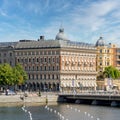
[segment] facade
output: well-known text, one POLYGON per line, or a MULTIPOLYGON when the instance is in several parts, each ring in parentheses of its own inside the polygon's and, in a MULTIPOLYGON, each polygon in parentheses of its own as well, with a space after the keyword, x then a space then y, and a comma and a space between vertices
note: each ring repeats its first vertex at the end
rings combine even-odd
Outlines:
POLYGON ((115 65, 118 70, 120 70, 120 48, 116 48, 115 51, 115 65))
POLYGON ((110 44, 105 44, 104 39, 103 41, 103 37, 101 37, 97 40, 96 44, 97 52, 96 64, 97 62, 97 69, 98 73, 103 72, 105 68, 105 67, 110 66, 115 66, 116 62, 115 64, 116 55, 115 57, 116 53, 116 46, 114 44, 108 43, 110 44))
MULTIPOLYGON (((27 81, 26 85, 25 85, 28 90, 38 90, 45 91, 43 90, 54 91, 65 91, 69 92, 70 91, 95 90, 96 88, 96 73, 97 75, 96 68, 96 48, 94 45, 80 42, 76 42, 68 40, 64 33, 64 29, 62 28, 61 28, 56 36, 55 40, 46 40, 45 41, 44 36, 40 36, 40 40, 39 38, 38 41, 32 40, 21 40, 15 44, 12 50, 14 54, 14 64, 21 63, 27 73, 29 78, 27 81)), ((4 64, 4 61, 0 62, 4 64)), ((7 49, 8 51, 9 53, 9 49, 7 49)), ((0 59, 2 59, 1 56, 0 59)))
POLYGON ((14 47, 16 44, 17 43, 11 43, 13 42, 9 43, 0 43, 0 64, 5 63, 7 63, 11 65, 12 66, 16 65, 15 64, 15 60, 14 47))

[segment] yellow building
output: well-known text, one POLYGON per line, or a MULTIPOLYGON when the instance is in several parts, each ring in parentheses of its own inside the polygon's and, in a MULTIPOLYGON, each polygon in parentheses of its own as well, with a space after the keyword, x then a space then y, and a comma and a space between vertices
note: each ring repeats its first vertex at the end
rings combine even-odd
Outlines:
POLYGON ((97 72, 99 73, 104 71, 105 67, 110 66, 115 66, 115 50, 116 46, 114 44, 108 43, 110 44, 105 44, 104 39, 103 41, 103 37, 101 37, 97 40, 96 44, 97 52, 96 65, 97 63, 97 72))

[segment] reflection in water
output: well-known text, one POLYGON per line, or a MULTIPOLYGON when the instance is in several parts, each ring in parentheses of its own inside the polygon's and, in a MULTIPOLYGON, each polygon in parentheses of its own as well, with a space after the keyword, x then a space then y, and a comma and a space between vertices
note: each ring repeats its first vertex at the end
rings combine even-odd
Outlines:
POLYGON ((20 106, 12 107, 0 107, 0 120, 119 120, 120 116, 120 110, 119 108, 111 107, 95 106, 89 105, 71 104, 59 104, 55 105, 48 105, 30 106, 22 106, 22 110, 20 106), (31 119, 30 117, 31 115, 31 119))

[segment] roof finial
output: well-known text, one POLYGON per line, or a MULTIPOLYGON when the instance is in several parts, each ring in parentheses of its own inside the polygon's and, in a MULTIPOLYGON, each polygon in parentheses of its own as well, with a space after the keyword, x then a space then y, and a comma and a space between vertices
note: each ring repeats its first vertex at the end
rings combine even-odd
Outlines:
POLYGON ((104 38, 103 37, 103 34, 101 32, 100 34, 100 39, 104 38))
POLYGON ((61 20, 61 24, 60 27, 59 32, 64 32, 63 24, 61 20))

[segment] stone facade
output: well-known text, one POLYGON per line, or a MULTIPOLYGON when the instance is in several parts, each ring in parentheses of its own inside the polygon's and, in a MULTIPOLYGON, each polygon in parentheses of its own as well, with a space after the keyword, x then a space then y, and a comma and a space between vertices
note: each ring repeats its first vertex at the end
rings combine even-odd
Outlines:
MULTIPOLYGON (((44 37, 39 37, 41 38, 37 41, 33 40, 21 40, 15 44, 14 43, 14 47, 12 47, 12 51, 14 55, 12 59, 8 56, 10 61, 12 60, 14 64, 21 63, 24 69, 27 73, 29 78, 26 83, 25 86, 28 90, 38 90, 45 91, 43 90, 54 91, 70 91, 91 90, 95 90, 96 88, 96 73, 97 75, 96 68, 96 48, 94 45, 86 43, 80 42, 71 41, 66 39, 64 40, 65 37, 61 37, 64 31, 62 29, 62 33, 58 34, 57 33, 57 38, 59 38, 60 39, 52 40, 45 40, 44 37)), ((11 50, 7 49, 7 53, 11 50)), ((0 62, 4 64, 4 61, 0 62)), ((1 50, 1 54, 3 54, 2 52, 1 50)), ((0 56, 0 60, 2 59, 0 56)), ((60 29, 59 32, 61 32, 60 29)), ((1 46, 0 49, 2 48, 1 46)))

